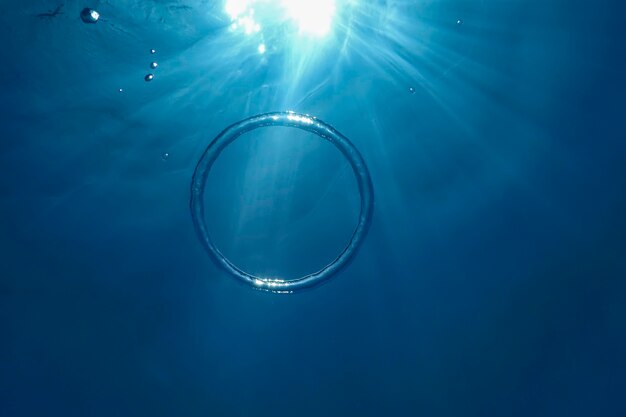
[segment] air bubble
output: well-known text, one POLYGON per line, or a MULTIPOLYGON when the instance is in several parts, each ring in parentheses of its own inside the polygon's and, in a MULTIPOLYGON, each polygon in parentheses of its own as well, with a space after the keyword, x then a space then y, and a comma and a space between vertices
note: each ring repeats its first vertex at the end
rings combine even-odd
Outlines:
POLYGON ((413 87, 409 87, 408 89, 409 93, 414 94, 415 92, 415 88, 413 87))
POLYGON ((216 264, 239 280, 257 289, 279 293, 290 293, 297 290, 313 287, 323 282, 340 271, 356 253, 367 233, 372 219, 374 200, 374 192, 371 178, 365 162, 356 147, 344 136, 331 126, 311 116, 289 112, 262 114, 243 120, 230 126, 220 133, 208 146, 198 162, 192 178, 190 206, 193 223, 203 246, 216 264), (259 277, 242 270, 225 257, 215 245, 209 233, 205 216, 203 195, 209 172, 222 151, 244 133, 267 126, 282 126, 300 129, 314 134, 336 146, 347 159, 355 175, 361 198, 359 222, 348 244, 332 262, 316 272, 291 280, 269 277, 259 277))
POLYGON ((169 153, 166 152, 161 155, 162 160, 167 160, 169 157, 169 153))
POLYGON ((150 73, 151 74, 147 74, 144 78, 145 81, 148 82, 152 81, 154 77, 154 75, 150 73))
POLYGON ((462 19, 458 19, 456 22, 457 26, 461 26, 463 24, 463 20, 462 19))
POLYGON ((156 50, 154 49, 150 49, 150 54, 155 54, 156 52, 156 50))
POLYGON ((80 16, 81 18, 84 23, 95 23, 99 20, 100 15, 96 10, 88 8, 85 8, 81 11, 80 16))
POLYGON ((150 68, 152 69, 156 69, 158 65, 158 63, 156 62, 151 62, 150 64, 150 68))

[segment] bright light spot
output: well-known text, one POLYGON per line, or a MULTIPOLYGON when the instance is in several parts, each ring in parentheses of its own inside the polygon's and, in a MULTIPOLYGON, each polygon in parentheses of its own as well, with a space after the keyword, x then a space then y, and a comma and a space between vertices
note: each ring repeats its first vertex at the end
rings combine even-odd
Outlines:
POLYGON ((248 10, 253 0, 227 0, 225 7, 225 11, 230 15, 231 19, 235 20, 238 16, 242 14, 248 10))
POLYGON ((290 17, 298 23, 301 32, 309 33, 314 35, 321 36, 327 34, 330 29, 335 10, 335 0, 282 0, 282 3, 290 17))
POLYGON ((238 18, 237 22, 239 26, 243 27, 246 34, 250 34, 256 30, 254 29, 258 26, 251 16, 244 16, 246 17, 238 18))
POLYGON ((285 21, 290 20, 295 22, 300 32, 316 36, 324 36, 330 31, 336 8, 334 0, 226 0, 225 10, 233 22, 232 31, 240 27, 249 35, 262 29, 258 22, 262 22, 266 25, 271 24, 279 24, 285 21), (256 10, 253 6, 257 6, 256 10))
POLYGON ((302 116, 295 114, 291 115, 291 114, 287 116, 288 120, 289 120, 301 123, 309 124, 313 124, 314 122, 310 118, 303 116, 302 116))
MULTIPOLYGON (((272 288, 273 289, 284 287, 288 285, 289 284, 285 281, 278 279, 269 278, 265 279, 260 279, 256 278, 253 283, 257 286, 260 287, 272 288)), ((283 291, 286 293, 290 293, 292 291, 283 291)))
POLYGON ((265 44, 260 44, 258 47, 258 51, 260 54, 264 54, 266 52, 266 48, 265 44))

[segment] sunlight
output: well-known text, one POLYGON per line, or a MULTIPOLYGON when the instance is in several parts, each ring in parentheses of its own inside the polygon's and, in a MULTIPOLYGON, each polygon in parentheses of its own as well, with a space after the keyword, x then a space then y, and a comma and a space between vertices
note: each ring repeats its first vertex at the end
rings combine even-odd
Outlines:
POLYGON ((243 28, 245 33, 249 34, 260 31, 261 25, 275 25, 290 21, 296 24, 300 33, 317 37, 322 37, 329 33, 332 26, 332 22, 336 9, 335 0, 226 0, 225 10, 233 22, 233 29, 243 28))
POLYGON ((282 3, 291 18, 297 22, 301 32, 312 34, 318 36, 324 36, 329 32, 335 11, 335 0, 283 0, 282 3))

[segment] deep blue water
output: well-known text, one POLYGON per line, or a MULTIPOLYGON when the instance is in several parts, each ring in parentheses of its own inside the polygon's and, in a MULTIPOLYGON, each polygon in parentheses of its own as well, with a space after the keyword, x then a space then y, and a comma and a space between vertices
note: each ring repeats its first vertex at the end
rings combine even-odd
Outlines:
MULTIPOLYGON (((45 17, 62 2, 4 0, 0 17, 0 125, 0 416, 10 416, 626 416, 626 168, 624 11, 618 2, 569 0, 357 1, 336 11, 332 32, 322 39, 299 34, 290 26, 266 25, 252 36, 232 29, 222 1, 66 1, 58 15, 45 17), (287 110, 310 114, 331 124, 354 142, 370 168, 376 199, 370 232, 350 265, 324 285, 292 295, 255 291, 219 269, 206 254, 194 230, 189 208, 190 184, 195 165, 211 139, 229 124, 259 113, 287 110), (84 24, 78 15, 84 7, 95 7, 102 16, 97 24, 84 24)), ((328 142, 291 128, 267 127, 241 137, 219 156, 206 188, 207 218, 217 244, 234 263, 255 274, 293 278, 316 270, 333 259, 346 243, 358 216, 359 195, 347 162, 328 142)))

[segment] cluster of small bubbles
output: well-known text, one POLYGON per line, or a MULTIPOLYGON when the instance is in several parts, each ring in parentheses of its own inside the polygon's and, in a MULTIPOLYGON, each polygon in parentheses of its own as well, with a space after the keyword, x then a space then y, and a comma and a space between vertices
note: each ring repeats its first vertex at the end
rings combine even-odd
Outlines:
POLYGON ((415 92, 415 88, 413 87, 409 87, 408 89, 409 93, 414 94, 415 92))
POLYGON ((144 77, 144 79, 147 83, 148 82, 153 80, 154 76, 152 73, 150 73, 148 74, 144 77))
POLYGON ((461 19, 457 19, 456 24, 458 25, 456 26, 461 26, 463 24, 463 20, 461 19))
POLYGON ((96 10, 89 8, 84 8, 80 13, 81 20, 85 23, 96 23, 99 19, 100 15, 96 10))

